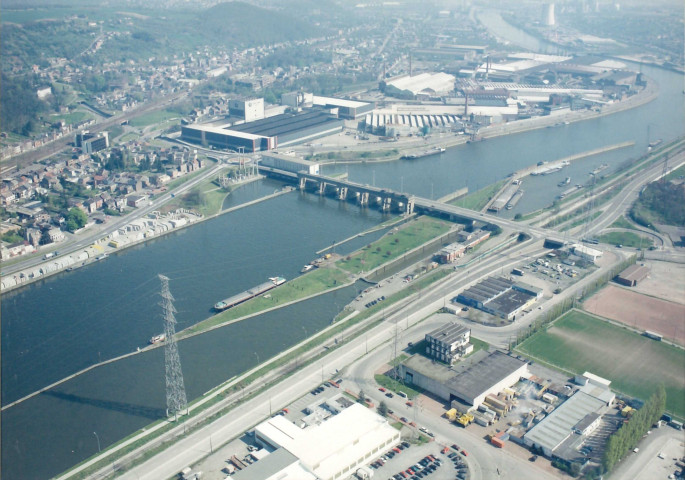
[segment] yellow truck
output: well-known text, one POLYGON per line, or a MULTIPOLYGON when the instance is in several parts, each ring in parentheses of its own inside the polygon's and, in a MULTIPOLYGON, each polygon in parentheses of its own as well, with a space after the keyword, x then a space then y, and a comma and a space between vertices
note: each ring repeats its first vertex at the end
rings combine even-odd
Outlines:
POLYGON ((445 415, 450 421, 454 422, 457 418, 459 414, 457 410, 454 408, 451 409, 445 413, 445 415))

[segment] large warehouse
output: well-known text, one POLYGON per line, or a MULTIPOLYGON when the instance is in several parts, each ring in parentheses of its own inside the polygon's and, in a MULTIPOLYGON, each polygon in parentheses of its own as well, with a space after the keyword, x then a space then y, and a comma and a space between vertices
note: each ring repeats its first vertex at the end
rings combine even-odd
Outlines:
POLYGON ((374 110, 375 104, 373 103, 342 99, 331 97, 313 96, 313 105, 318 106, 337 109, 339 117, 353 120, 364 116, 374 110))
POLYGON ((430 359, 420 355, 414 355, 400 365, 400 373, 405 382, 418 386, 449 402, 455 400, 462 404, 475 407, 479 406, 484 401, 486 396, 491 393, 495 394, 517 383, 521 377, 528 377, 527 362, 498 351, 489 353, 482 350, 474 353, 469 357, 451 367, 436 363, 430 359))
POLYGON ((435 96, 436 95, 446 95, 454 90, 456 78, 452 75, 440 72, 436 73, 423 73, 416 75, 405 75, 393 78, 386 81, 386 94, 392 94, 392 90, 399 92, 405 92, 414 96, 421 95, 435 96))
POLYGON ((459 294, 455 300, 460 303, 477 308, 493 315, 513 321, 517 315, 531 305, 538 299, 542 297, 542 290, 521 282, 515 282, 503 277, 489 277, 459 294))
POLYGON ((228 127, 213 127, 202 125, 192 125, 182 126, 181 138, 186 141, 208 145, 223 149, 236 150, 243 148, 247 152, 253 152, 269 150, 276 148, 306 142, 319 137, 334 134, 343 130, 344 121, 329 113, 319 110, 312 110, 307 112, 297 113, 288 113, 228 127))
MULTIPOLYGON (((276 416, 265 421, 255 428, 255 440, 266 447, 273 449, 285 449, 298 459, 303 468, 321 480, 335 480, 352 476, 357 470, 379 454, 400 442, 400 432, 389 425, 386 419, 360 404, 355 403, 318 425, 301 429, 283 417, 276 416)), ((284 461, 287 468, 295 469, 292 464, 284 461)), ((253 475, 245 478, 258 478, 253 475)), ((273 478, 282 478, 272 475, 273 478)))

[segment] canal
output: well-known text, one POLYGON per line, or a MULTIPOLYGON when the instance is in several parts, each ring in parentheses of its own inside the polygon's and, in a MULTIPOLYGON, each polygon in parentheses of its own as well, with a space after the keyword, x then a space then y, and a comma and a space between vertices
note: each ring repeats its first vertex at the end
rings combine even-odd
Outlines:
MULTIPOLYGON (((225 215, 112 256, 86 268, 52 277, 2 297, 2 403, 7 403, 99 361, 133 351, 162 330, 158 272, 168 276, 175 301, 179 330, 209 316, 211 306, 218 300, 255 285, 276 274, 292 279, 320 248, 381 223, 385 216, 374 210, 294 192, 225 215)), ((436 156, 416 160, 385 163, 325 166, 324 174, 347 170, 351 180, 437 198, 466 185, 472 191, 503 178, 518 168, 625 141, 634 141, 636 146, 576 161, 562 173, 525 180, 526 195, 509 215, 546 206, 558 195, 558 180, 571 175, 573 183, 582 183, 590 170, 605 162, 612 170, 627 158, 636 158, 646 151, 647 135, 667 141, 683 134, 683 75, 643 66, 643 71, 658 82, 662 93, 653 103, 612 116, 465 145, 436 156)), ((97 452, 96 431, 103 448, 162 416, 165 408, 163 351, 159 349, 93 370, 2 413, 2 466, 5 479, 49 478, 97 452)), ((328 325, 336 313, 357 294, 351 287, 186 340, 178 344, 189 399, 281 351, 328 325)), ((225 200, 228 207, 271 193, 283 185, 270 179, 244 186, 225 200)), ((348 252, 371 241, 369 235, 342 246, 348 252)))

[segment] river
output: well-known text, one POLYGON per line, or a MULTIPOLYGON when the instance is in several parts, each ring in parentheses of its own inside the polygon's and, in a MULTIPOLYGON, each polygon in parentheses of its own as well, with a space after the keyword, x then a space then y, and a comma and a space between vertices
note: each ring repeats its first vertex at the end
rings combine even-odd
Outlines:
MULTIPOLYGON (((58 275, 2 296, 2 399, 3 405, 99 361, 133 351, 162 330, 158 272, 169 277, 180 329, 209 316, 212 303, 278 275, 293 278, 319 249, 380 223, 385 216, 374 210, 294 192, 213 219, 115 255, 77 271, 58 275)), ((667 141, 683 134, 683 75, 645 66, 642 71, 658 82, 662 94, 649 104, 616 115, 464 145, 432 157, 398 162, 324 166, 324 174, 347 171, 351 180, 437 198, 466 185, 472 191, 503 178, 515 170, 542 161, 550 161, 606 145, 633 140, 636 146, 576 161, 559 174, 525 179, 526 193, 517 207, 503 216, 536 209, 550 203, 559 192, 557 181, 571 175, 573 183, 584 183, 590 170, 605 162, 614 168, 627 158, 634 158, 646 151, 648 126, 651 137, 667 141)), ((48 478, 97 452, 96 431, 103 448, 162 416, 165 404, 162 350, 158 349, 89 372, 2 413, 2 463, 4 479, 48 478)), ((290 346, 328 325, 334 316, 357 292, 351 287, 180 342, 179 346, 188 396, 192 398, 290 346)), ((266 179, 237 189, 225 202, 230 207, 272 192, 283 184, 266 179)), ((369 242, 382 232, 346 243, 343 251, 350 251, 369 242)))

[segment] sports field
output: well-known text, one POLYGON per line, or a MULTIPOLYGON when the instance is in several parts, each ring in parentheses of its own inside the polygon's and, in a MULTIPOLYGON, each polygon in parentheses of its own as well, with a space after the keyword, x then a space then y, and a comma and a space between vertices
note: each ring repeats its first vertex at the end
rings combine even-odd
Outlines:
POLYGON ((573 310, 556 321, 548 329, 533 336, 517 347, 518 351, 542 362, 572 373, 581 373, 588 371, 612 381, 612 389, 646 401, 660 383, 664 384, 667 394, 667 410, 681 418, 685 417, 685 351, 676 347, 644 337, 627 329, 614 325, 578 310, 573 310))

